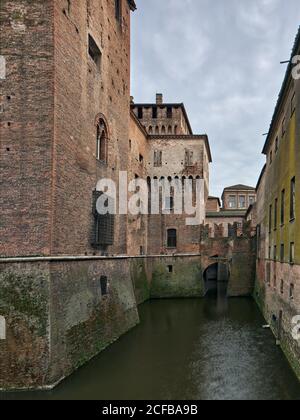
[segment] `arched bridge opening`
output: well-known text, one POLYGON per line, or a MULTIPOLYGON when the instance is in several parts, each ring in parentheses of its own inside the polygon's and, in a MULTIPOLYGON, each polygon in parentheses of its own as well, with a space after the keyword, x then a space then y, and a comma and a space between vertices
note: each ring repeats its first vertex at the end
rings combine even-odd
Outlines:
POLYGON ((212 296, 216 296, 221 294, 223 295, 227 295, 228 286, 230 275, 229 267, 228 263, 218 259, 218 258, 214 257, 213 260, 214 260, 206 269, 203 274, 204 281, 205 295, 212 296))

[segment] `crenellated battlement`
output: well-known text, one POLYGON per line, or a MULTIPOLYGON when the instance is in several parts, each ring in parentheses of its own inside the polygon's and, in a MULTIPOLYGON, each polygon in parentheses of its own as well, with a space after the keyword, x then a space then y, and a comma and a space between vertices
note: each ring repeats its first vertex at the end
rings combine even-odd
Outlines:
POLYGON ((246 221, 241 224, 239 223, 223 223, 219 224, 213 223, 205 224, 201 225, 200 230, 200 237, 201 243, 207 239, 223 239, 225 238, 232 239, 244 237, 245 238, 251 238, 256 235, 252 227, 251 222, 246 222, 246 221))

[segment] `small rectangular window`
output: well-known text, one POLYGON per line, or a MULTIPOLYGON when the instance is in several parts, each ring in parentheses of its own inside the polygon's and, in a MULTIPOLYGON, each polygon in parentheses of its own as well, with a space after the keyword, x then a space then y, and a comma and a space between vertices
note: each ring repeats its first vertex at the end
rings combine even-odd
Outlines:
POLYGON ((188 166, 193 166, 193 158, 194 154, 193 151, 189 150, 186 150, 185 153, 185 165, 188 166))
POLYGON ((277 261, 277 246, 274 246, 274 261, 277 261))
POLYGON ((275 199, 274 214, 274 230, 278 229, 277 228, 277 224, 278 210, 278 199, 275 199))
POLYGON ((143 109, 144 108, 140 107, 138 109, 138 117, 139 119, 143 119, 143 109))
POLYGON ((161 167, 162 165, 162 151, 154 151, 154 167, 161 167))
POLYGON ((0 314, 0 340, 6 340, 6 319, 2 316, 0 314))
MULTIPOLYGON (((102 197, 104 203, 108 203, 108 201, 105 202, 105 196, 102 192, 94 191, 93 194, 93 208, 94 220, 92 240, 92 246, 97 249, 101 249, 104 247, 110 246, 114 244, 114 232, 115 218, 114 214, 99 214, 97 210, 97 202, 100 197, 102 197)), ((109 200, 113 205, 116 205, 112 202, 112 198, 107 196, 107 200, 109 200)))
POLYGON ((237 200, 236 196, 229 196, 229 208, 232 209, 236 209, 237 207, 237 200))
POLYGON ((246 196, 242 195, 243 196, 239 196, 239 208, 244 209, 246 208, 246 196))
POLYGON ((272 205, 270 205, 269 210, 269 232, 271 235, 272 229, 272 205))
POLYGON ((282 136, 283 138, 286 132, 286 119, 284 116, 282 123, 282 136))
POLYGON ((283 226, 285 222, 285 190, 282 190, 281 195, 281 226, 283 226))
POLYGON ((115 16, 116 20, 120 23, 122 22, 122 0, 115 0, 115 16))
POLYGON ((285 248, 284 244, 281 244, 280 257, 281 264, 282 263, 284 263, 285 253, 285 248))
POLYGON ((106 296, 108 293, 108 278, 105 276, 101 276, 100 281, 101 294, 102 296, 106 296))
POLYGON ((169 229, 167 232, 167 247, 170 248, 176 248, 177 246, 177 233, 176 229, 169 229))
POLYGON ((173 114, 173 110, 172 107, 167 107, 167 117, 168 119, 172 119, 173 114))
POLYGON ((295 93, 294 93, 291 100, 291 115, 292 117, 296 109, 296 98, 295 93))
POLYGON ((88 36, 88 41, 89 45, 88 46, 89 50, 89 54, 92 59, 96 65, 99 70, 100 70, 101 66, 101 52, 97 44, 91 35, 88 36))
POLYGON ((266 281, 267 285, 269 285, 270 287, 271 283, 271 267, 270 263, 267 263, 266 268, 266 281))
POLYGON ((173 273, 173 266, 171 265, 168 266, 168 271, 169 273, 173 273))
POLYGON ((295 245, 296 244, 292 243, 290 245, 290 264, 294 264, 295 260, 295 245))
POLYGON ((140 154, 139 157, 139 162, 142 163, 144 162, 144 158, 143 155, 140 154))
POLYGON ((295 177, 291 180, 290 193, 290 219, 293 220, 295 219, 296 213, 296 179, 295 177))
POLYGON ((157 111, 157 107, 155 106, 153 107, 152 108, 152 117, 153 119, 157 119, 158 114, 157 111))

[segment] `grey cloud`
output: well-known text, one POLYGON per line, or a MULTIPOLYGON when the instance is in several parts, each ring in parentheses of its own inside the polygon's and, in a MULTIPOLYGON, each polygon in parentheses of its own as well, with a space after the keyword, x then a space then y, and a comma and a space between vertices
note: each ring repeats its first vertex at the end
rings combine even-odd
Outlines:
POLYGON ((184 101, 195 133, 208 133, 210 140, 214 162, 211 168, 211 193, 220 195, 224 186, 239 183, 255 185, 264 161, 261 152, 265 138, 261 135, 268 130, 286 66, 279 65, 280 61, 289 58, 294 39, 300 22, 300 2, 296 0, 209 0, 137 0, 138 9, 133 16, 132 39, 133 56, 132 71, 132 92, 136 101, 147 102, 153 100, 156 92, 162 91, 167 101, 184 101))

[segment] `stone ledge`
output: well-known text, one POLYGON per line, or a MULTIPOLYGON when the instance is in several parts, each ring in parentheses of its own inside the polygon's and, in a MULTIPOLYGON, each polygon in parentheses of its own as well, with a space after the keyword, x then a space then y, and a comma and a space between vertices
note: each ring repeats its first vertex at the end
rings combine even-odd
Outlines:
POLYGON ((201 254, 162 254, 160 255, 153 255, 131 256, 122 255, 118 256, 63 256, 35 257, 24 257, 4 258, 0 258, 0 264, 9 263, 17 263, 40 262, 45 262, 68 261, 89 261, 102 260, 106 261, 111 260, 121 260, 140 259, 163 258, 172 258, 176 257, 176 258, 200 257, 203 255, 201 254))

